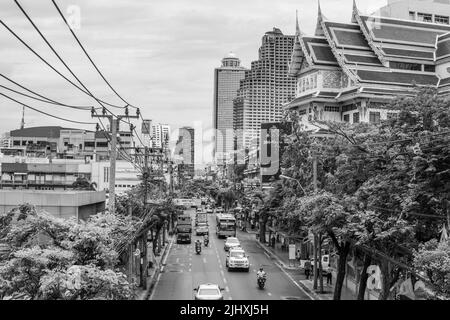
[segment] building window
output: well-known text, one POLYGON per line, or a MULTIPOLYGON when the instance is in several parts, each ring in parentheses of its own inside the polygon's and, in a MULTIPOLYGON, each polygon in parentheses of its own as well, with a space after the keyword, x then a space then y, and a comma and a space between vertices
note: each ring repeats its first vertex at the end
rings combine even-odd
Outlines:
POLYGON ((355 112, 357 113, 353 113, 353 123, 359 123, 359 112, 355 112))
POLYGON ((388 112, 387 115, 387 119, 394 119, 398 118, 398 113, 392 112, 388 112))
POLYGON ((422 65, 420 64, 412 63, 408 63, 393 61, 390 62, 390 67, 394 69, 408 70, 417 71, 421 71, 422 69, 422 65))
POLYGON ((424 71, 427 72, 435 72, 435 68, 436 69, 434 65, 424 65, 424 71))
POLYGON ((447 24, 448 26, 449 22, 449 18, 450 17, 446 16, 435 15, 435 23, 440 24, 447 24))
POLYGON ((109 172, 110 170, 109 169, 111 168, 107 167, 104 167, 104 181, 105 183, 109 183, 109 172))
POLYGON ((432 22, 432 14, 421 13, 417 13, 418 21, 428 22, 432 22))
POLYGON ((340 107, 338 106, 325 106, 325 111, 328 112, 340 112, 340 107))
POLYGON ((343 116, 344 122, 345 122, 349 123, 350 121, 350 116, 351 115, 347 114, 343 116))
POLYGON ((372 123, 376 124, 380 123, 380 112, 370 112, 369 115, 369 122, 372 123))
POLYGON ((415 12, 413 11, 409 11, 409 19, 412 20, 416 20, 415 12))
POLYGON ((20 146, 20 141, 16 140, 14 140, 13 143, 14 146, 20 146))
POLYGON ((342 111, 342 112, 346 112, 354 110, 357 110, 357 106, 354 104, 349 105, 343 106, 342 111))
POLYGON ((108 142, 98 142, 96 143, 97 147, 102 147, 107 148, 108 146, 108 142))

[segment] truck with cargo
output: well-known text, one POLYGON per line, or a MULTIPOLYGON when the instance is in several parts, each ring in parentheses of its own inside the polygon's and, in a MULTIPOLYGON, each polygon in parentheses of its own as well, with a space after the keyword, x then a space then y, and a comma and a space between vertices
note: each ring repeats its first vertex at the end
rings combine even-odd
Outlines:
POLYGON ((192 225, 191 217, 188 215, 181 215, 177 217, 176 236, 177 244, 182 243, 191 243, 192 225))

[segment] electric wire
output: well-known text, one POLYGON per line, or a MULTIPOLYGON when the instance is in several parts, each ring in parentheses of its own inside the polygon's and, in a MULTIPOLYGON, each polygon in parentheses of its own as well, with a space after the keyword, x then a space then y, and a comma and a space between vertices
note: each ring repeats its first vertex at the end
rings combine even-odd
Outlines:
POLYGON ((73 30, 68 23, 61 11, 55 0, 52 0, 53 3, 56 9, 64 22, 82 50, 91 63, 102 78, 112 91, 125 103, 131 107, 136 108, 137 108, 124 99, 112 86, 109 82, 104 76, 92 59, 73 30))
MULTIPOLYGON (((68 107, 75 109, 86 110, 91 110, 92 106, 79 106, 66 104, 49 98, 34 91, 24 86, 8 77, 1 73, 0 72, 0 77, 1 77, 21 88, 41 98, 46 100, 47 101, 42 100, 38 100, 45 102, 57 105, 68 107)), ((32 97, 23 93, 16 92, 18 93, 25 96, 32 98, 32 97)), ((98 106, 97 109, 101 109, 98 106)), ((37 100, 39 99, 33 98, 37 100)), ((7 89, 10 90, 12 89, 7 89)))
POLYGON ((124 107, 114 105, 104 101, 95 97, 91 94, 87 92, 82 88, 69 79, 47 61, 38 53, 10 28, 9 27, 3 20, 0 20, 0 24, 1 24, 16 38, 29 50, 36 56, 45 64, 64 79, 71 84, 80 91, 94 99, 100 104, 102 103, 111 107, 123 109, 124 107))
POLYGON ((7 95, 0 92, 0 95, 4 96, 4 97, 17 103, 23 106, 40 113, 56 119, 73 123, 82 124, 87 124, 91 125, 96 124, 91 122, 86 122, 78 121, 67 119, 53 115, 35 108, 30 106, 11 97, 7 95))

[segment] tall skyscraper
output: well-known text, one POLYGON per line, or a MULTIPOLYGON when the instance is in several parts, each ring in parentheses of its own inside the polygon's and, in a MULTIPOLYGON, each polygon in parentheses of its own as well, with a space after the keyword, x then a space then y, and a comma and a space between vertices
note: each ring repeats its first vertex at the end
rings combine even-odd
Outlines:
POLYGON ((233 129, 233 101, 236 97, 240 84, 240 80, 245 77, 245 68, 240 66, 240 61, 234 53, 230 52, 227 56, 222 59, 222 66, 215 69, 214 76, 214 101, 213 120, 215 132, 214 159, 219 164, 223 164, 234 150, 233 129))
POLYGON ((179 137, 177 141, 175 151, 175 155, 174 159, 177 164, 181 165, 182 170, 188 175, 193 177, 195 173, 195 132, 193 128, 189 127, 183 127, 179 129, 179 137))
POLYGON ((251 70, 245 71, 245 77, 241 82, 237 97, 234 101, 234 129, 236 133, 237 150, 241 152, 247 148, 250 148, 251 142, 259 139, 261 123, 270 122, 279 122, 282 117, 282 105, 290 101, 295 95, 296 80, 288 74, 290 61, 293 50, 294 39, 294 35, 284 35, 279 28, 273 28, 273 31, 266 32, 262 39, 262 45, 259 50, 259 59, 251 63, 251 70))

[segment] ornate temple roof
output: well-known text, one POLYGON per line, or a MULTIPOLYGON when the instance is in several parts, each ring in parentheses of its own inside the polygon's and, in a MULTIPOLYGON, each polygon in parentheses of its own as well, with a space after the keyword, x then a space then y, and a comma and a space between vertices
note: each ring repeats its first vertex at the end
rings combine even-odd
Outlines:
MULTIPOLYGON (((352 80, 354 85, 357 89, 352 94, 396 95, 402 93, 406 94, 415 86, 429 86, 442 87, 450 91, 450 78, 441 79, 434 70, 436 65, 450 61, 450 25, 445 25, 374 16, 361 15, 354 1, 351 23, 340 23, 329 21, 325 18, 319 5, 316 31, 314 36, 306 36, 300 30, 299 23, 297 18, 295 45, 290 67, 291 75, 298 76, 305 70, 331 68, 338 68, 352 80)), ((316 92, 305 98, 326 97, 322 93, 316 92)), ((335 93, 327 96, 338 99, 345 94, 350 93, 344 90, 336 98, 335 93)), ((448 72, 450 77, 450 68, 448 72)))

